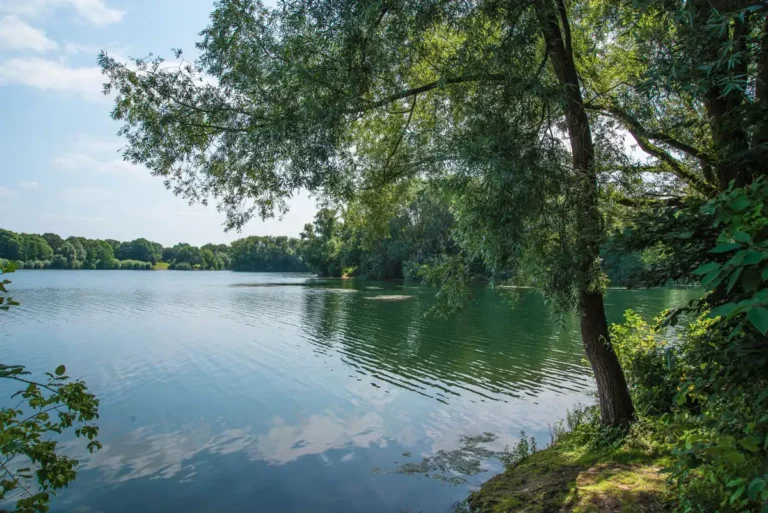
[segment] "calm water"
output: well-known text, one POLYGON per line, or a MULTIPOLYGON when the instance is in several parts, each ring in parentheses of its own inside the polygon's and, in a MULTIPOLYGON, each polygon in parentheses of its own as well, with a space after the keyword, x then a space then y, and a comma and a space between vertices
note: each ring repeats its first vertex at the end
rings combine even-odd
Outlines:
MULTIPOLYGON (((428 289, 394 283, 318 282, 303 275, 214 272, 70 271, 21 271, 13 275, 12 291, 23 306, 0 316, 0 360, 43 372, 65 362, 69 375, 85 379, 101 400, 101 452, 89 456, 78 443, 64 442, 65 449, 82 461, 77 481, 55 499, 52 511, 97 512, 389 512, 443 512, 499 467, 491 461, 485 464, 489 470, 456 487, 427 476, 397 474, 398 465, 458 446, 460 436, 493 431, 499 438, 488 446, 496 450, 515 441, 521 429, 546 443, 548 427, 577 402, 590 402, 591 382, 582 361, 582 350, 573 319, 559 325, 538 297, 531 294, 512 307, 490 292, 482 292, 472 308, 452 320, 425 320, 434 293, 428 289), (382 294, 413 295, 408 301, 388 302, 369 299, 382 294)), ((607 301, 610 321, 618 321, 627 307, 651 316, 665 308, 683 304, 694 293, 680 290, 610 291, 607 301)))

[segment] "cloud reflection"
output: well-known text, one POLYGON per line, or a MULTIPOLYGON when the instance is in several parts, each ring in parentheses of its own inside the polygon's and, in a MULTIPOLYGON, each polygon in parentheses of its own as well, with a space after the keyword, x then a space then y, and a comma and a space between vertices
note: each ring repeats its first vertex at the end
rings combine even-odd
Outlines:
MULTIPOLYGON (((130 431, 120 438, 105 442, 102 451, 92 454, 75 454, 81 463, 80 470, 96 470, 108 483, 119 483, 141 478, 168 479, 179 477, 182 482, 192 482, 196 474, 195 465, 192 460, 200 454, 225 455, 242 453, 251 461, 263 461, 277 465, 286 464, 304 456, 321 455, 330 450, 355 447, 364 448, 374 445, 385 446, 383 417, 375 413, 341 417, 331 411, 304 417, 295 425, 287 423, 281 416, 274 416, 266 430, 260 433, 250 425, 244 428, 225 428, 216 433, 219 427, 204 421, 184 426, 174 432, 156 433, 153 427, 147 426, 130 431)), ((82 446, 77 440, 64 445, 71 453, 82 446)), ((349 453, 343 461, 351 459, 349 453)))

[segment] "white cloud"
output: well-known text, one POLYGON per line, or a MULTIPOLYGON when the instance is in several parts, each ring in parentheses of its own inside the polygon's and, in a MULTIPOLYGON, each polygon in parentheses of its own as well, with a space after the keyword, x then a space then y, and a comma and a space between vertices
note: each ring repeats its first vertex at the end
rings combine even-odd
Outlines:
POLYGON ((102 0, 69 0, 65 2, 71 4, 81 17, 95 25, 105 25, 120 22, 125 12, 120 10, 107 7, 102 0))
POLYGON ((79 134, 76 139, 75 146, 81 151, 88 154, 97 153, 109 153, 116 154, 124 145, 124 141, 118 137, 103 137, 84 134, 79 134))
POLYGON ((0 85, 9 85, 18 84, 25 85, 46 91, 51 90, 65 91, 77 93, 90 100, 101 101, 105 98, 102 93, 103 78, 99 67, 92 67, 70 68, 58 61, 39 58, 25 59, 17 58, 0 62, 0 85))
POLYGON ((112 196, 112 191, 107 189, 85 188, 69 188, 61 191, 61 196, 64 200, 79 202, 92 202, 101 201, 112 196))
POLYGON ((0 49, 21 50, 27 49, 42 52, 48 50, 53 50, 57 48, 57 44, 53 41, 47 38, 44 32, 29 25, 14 15, 9 15, 0 19, 0 49))
POLYGON ((149 171, 142 166, 137 166, 118 158, 108 159, 98 159, 85 153, 64 153, 54 158, 54 164, 61 169, 78 171, 83 170, 115 175, 142 177, 150 177, 149 171))
POLYGON ((103 0, 0 0, 0 13, 10 13, 29 18, 37 18, 62 7, 72 8, 80 18, 94 25, 106 25, 120 22, 124 16, 125 11, 108 7, 103 0))
POLYGON ((0 200, 10 200, 15 198, 18 196, 17 192, 12 189, 2 186, 0 186, 0 200))
POLYGON ((74 55, 84 53, 98 54, 101 49, 99 47, 68 42, 64 45, 64 49, 66 53, 74 55))
POLYGON ((19 187, 23 189, 35 189, 39 187, 39 183, 35 181, 23 181, 19 183, 19 187))

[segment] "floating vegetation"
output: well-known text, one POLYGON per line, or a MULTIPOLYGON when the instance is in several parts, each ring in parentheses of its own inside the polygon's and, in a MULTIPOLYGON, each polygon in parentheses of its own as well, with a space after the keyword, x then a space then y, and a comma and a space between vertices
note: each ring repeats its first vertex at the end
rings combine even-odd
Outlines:
POLYGON ((309 285, 305 282, 268 282, 266 283, 262 282, 260 283, 238 283, 229 285, 232 287, 283 287, 290 286, 305 287, 309 285))
MULTIPOLYGON (((461 436, 460 441, 461 445, 458 449, 450 451, 440 450, 433 456, 424 458, 418 463, 404 463, 399 466, 396 473, 400 474, 415 475, 420 474, 453 485, 458 485, 466 482, 465 476, 475 475, 483 471, 482 461, 494 458, 500 458, 502 453, 491 450, 480 445, 495 441, 497 437, 492 433, 487 432, 480 435, 472 436, 461 436)), ((410 456, 410 453, 404 453, 403 456, 410 456)))
POLYGON ((358 290, 350 288, 343 288, 337 287, 338 283, 305 282, 268 282, 266 283, 246 283, 230 284, 231 287, 265 288, 276 287, 300 287, 337 292, 358 292, 358 290))
POLYGON ((414 298, 416 296, 410 295, 380 295, 367 297, 365 299, 371 300, 384 301, 401 301, 414 298))

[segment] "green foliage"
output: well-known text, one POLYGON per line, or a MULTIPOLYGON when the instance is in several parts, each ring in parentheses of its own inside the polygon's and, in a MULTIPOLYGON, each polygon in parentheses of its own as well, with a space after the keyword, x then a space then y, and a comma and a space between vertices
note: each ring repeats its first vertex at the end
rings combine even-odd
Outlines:
POLYGON ((672 453, 673 463, 667 470, 682 510, 711 511, 759 511, 768 496, 757 488, 768 470, 765 465, 768 448, 768 379, 765 347, 754 346, 755 340, 749 335, 730 336, 731 329, 721 318, 713 319, 702 316, 677 333, 671 332, 660 323, 650 325, 629 311, 626 324, 613 327, 614 346, 624 366, 638 410, 652 427, 652 441, 660 450, 672 453), (744 493, 753 481, 752 494, 744 493), (744 484, 742 492, 733 483, 744 484))
MULTIPOLYGON (((21 383, 24 387, 11 397, 19 398, 17 406, 0 408, 0 450, 3 460, 0 464, 0 502, 7 503, 15 502, 14 511, 20 513, 44 512, 48 510, 51 497, 60 489, 72 482, 76 476, 77 460, 57 452, 59 435, 70 430, 77 437, 87 438, 87 449, 92 452, 101 448, 101 444, 96 440, 99 428, 91 422, 98 419, 98 400, 88 390, 84 382, 67 377, 65 365, 60 365, 51 373, 45 373, 45 379, 41 381, 33 380, 30 372, 20 365, 0 364, 0 379, 21 383)), ((0 308, 6 310, 19 304, 6 294, 9 280, 3 279, 0 285, 0 308)), ((12 266, 5 264, 0 269, 0 277, 14 270, 12 266)))
POLYGON ((129 242, 124 242, 120 244, 116 251, 114 249, 115 257, 121 260, 137 260, 147 262, 154 264, 163 258, 163 247, 158 243, 152 242, 144 238, 140 238, 129 242))
MULTIPOLYGON (((628 434, 619 438, 621 444, 641 443, 671 457, 665 470, 679 511, 764 511, 768 500, 765 483, 768 472, 768 359, 766 312, 768 249, 768 188, 762 178, 743 188, 732 187, 707 202, 695 201, 686 207, 666 209, 656 218, 642 214, 623 241, 642 247, 639 241, 655 240, 659 258, 644 270, 643 280, 654 284, 676 279, 700 280, 707 293, 702 300, 692 301, 687 307, 666 313, 650 324, 630 311, 624 324, 611 327, 612 344, 623 366, 640 419, 628 434)), ((606 439, 606 435, 580 430, 589 435, 584 441, 606 439)))
POLYGON ((302 245, 300 239, 285 237, 250 237, 235 241, 231 246, 224 244, 207 244, 199 248, 186 243, 180 243, 168 248, 142 238, 127 242, 70 237, 65 240, 55 234, 47 233, 42 236, 16 233, 0 229, 0 258, 15 262, 18 269, 117 269, 140 270, 150 269, 161 259, 168 263, 168 269, 184 270, 188 269, 221 270, 232 269, 241 271, 278 272, 303 272, 308 269, 302 260, 302 245))
POLYGON ((706 300, 713 306, 710 316, 723 316, 726 321, 737 321, 733 334, 749 326, 764 336, 768 331, 768 186, 762 177, 746 188, 731 189, 702 207, 702 213, 713 218, 714 225, 721 229, 716 246, 709 251, 708 259, 692 272, 701 277, 701 285, 711 292, 706 300))
POLYGON ((235 271, 268 272, 307 272, 308 268, 302 259, 303 253, 302 241, 294 238, 265 236, 261 237, 252 236, 232 242, 230 253, 231 268, 235 271))
POLYGON ((151 270, 153 265, 149 262, 134 260, 123 260, 119 262, 119 267, 114 267, 118 269, 129 270, 151 270))
POLYGON ((506 446, 500 458, 505 468, 510 468, 520 464, 523 461, 531 455, 536 452, 537 448, 535 437, 528 437, 523 430, 521 431, 519 440, 511 448, 506 446))

